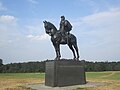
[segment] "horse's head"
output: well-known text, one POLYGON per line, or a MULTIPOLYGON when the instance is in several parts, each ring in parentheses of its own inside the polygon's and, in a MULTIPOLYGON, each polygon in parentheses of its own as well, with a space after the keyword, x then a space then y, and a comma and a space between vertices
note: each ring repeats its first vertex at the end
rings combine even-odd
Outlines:
POLYGON ((45 32, 51 36, 54 35, 56 30, 57 30, 55 26, 51 23, 46 21, 43 21, 45 30, 45 32))
POLYGON ((49 34, 51 29, 49 26, 47 21, 43 21, 45 30, 47 34, 49 34))

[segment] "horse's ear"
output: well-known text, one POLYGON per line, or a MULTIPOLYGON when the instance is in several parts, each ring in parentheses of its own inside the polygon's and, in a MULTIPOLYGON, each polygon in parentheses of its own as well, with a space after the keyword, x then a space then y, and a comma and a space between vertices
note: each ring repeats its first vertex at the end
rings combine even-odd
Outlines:
POLYGON ((42 22, 45 23, 45 21, 42 22))
POLYGON ((44 22, 43 20, 43 23, 47 23, 46 19, 44 22))

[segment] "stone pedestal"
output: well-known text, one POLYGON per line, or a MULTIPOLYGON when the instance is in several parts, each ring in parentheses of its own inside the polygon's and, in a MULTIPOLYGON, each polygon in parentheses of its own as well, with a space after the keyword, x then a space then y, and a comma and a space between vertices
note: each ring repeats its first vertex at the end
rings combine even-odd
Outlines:
POLYGON ((46 64, 45 79, 45 85, 47 86, 56 87, 56 86, 60 87, 65 86, 76 85, 85 84, 86 82, 86 80, 84 68, 84 61, 80 61, 66 60, 56 60, 52 61, 47 61, 46 64))

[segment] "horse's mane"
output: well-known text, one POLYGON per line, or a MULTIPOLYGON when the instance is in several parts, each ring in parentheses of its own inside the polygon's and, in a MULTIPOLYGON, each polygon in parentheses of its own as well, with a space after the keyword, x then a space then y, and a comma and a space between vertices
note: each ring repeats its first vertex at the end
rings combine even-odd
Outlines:
POLYGON ((57 29, 51 22, 47 22, 52 28, 53 26, 53 29, 57 30, 57 29))

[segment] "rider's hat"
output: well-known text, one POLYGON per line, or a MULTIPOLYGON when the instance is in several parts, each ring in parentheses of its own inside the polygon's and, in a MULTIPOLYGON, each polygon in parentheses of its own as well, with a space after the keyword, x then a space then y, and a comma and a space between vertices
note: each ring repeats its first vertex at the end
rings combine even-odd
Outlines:
POLYGON ((65 16, 61 16, 61 18, 65 18, 65 16))

